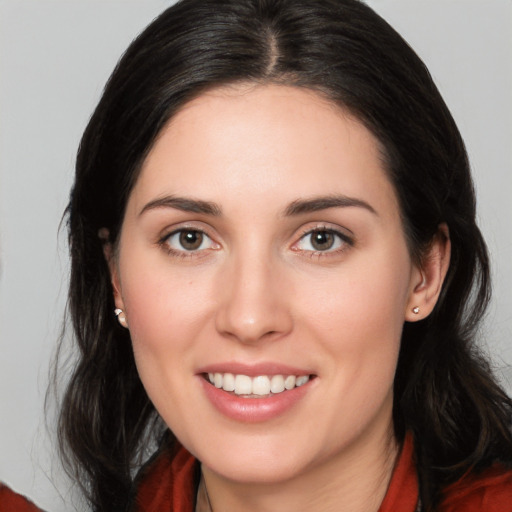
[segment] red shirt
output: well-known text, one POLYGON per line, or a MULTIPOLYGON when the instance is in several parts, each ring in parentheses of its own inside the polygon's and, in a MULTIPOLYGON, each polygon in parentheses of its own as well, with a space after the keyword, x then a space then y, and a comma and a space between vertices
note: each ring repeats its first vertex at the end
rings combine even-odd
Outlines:
MULTIPOLYGON (((162 453, 150 464, 141 477, 134 505, 133 512, 194 512, 197 482, 197 460, 182 447, 173 458, 167 453, 162 453)), ((448 487, 445 492, 445 498, 437 512, 512 512, 512 472, 498 466, 494 466, 479 475, 470 475, 448 487)), ((389 487, 384 500, 378 512, 415 512, 418 501, 418 483, 414 463, 412 438, 408 435, 393 473, 389 487)), ((42 512, 37 507, 0 484, 0 511, 5 512, 42 512)))
POLYGON ((0 482, 0 512, 43 512, 38 508, 34 504, 23 497, 17 494, 10 490, 10 489, 0 482))
MULTIPOLYGON (((196 482, 196 460, 182 447, 173 460, 167 454, 163 454, 151 465, 147 474, 143 477, 138 491, 134 512, 156 512, 160 511, 185 512, 193 512, 195 504, 196 482)), ((467 477, 447 488, 445 498, 437 512, 512 512, 512 473, 499 466, 494 466, 480 475, 467 477)), ((412 436, 407 436, 396 465, 385 497, 378 512, 415 512, 418 504, 418 483, 413 455, 413 445, 412 436)))

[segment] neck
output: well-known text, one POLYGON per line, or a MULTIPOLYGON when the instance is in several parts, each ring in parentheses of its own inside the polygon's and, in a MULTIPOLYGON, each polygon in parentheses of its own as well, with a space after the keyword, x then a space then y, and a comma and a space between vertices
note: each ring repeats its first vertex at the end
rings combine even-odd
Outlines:
POLYGON ((398 447, 393 435, 389 429, 376 438, 374 432, 368 436, 363 435, 357 440, 357 445, 287 480, 274 483, 257 483, 235 482, 228 480, 204 467, 202 471, 213 512, 237 512, 241 510, 248 512, 295 512, 299 511, 324 512, 377 512, 384 497, 392 474, 398 451, 398 447))

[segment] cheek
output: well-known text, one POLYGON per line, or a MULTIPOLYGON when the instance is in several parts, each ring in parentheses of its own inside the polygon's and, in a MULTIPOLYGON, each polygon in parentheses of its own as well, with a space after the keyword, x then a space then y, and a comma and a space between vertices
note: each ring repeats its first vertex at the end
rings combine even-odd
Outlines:
MULTIPOLYGON (((121 269, 123 278, 122 283, 122 297, 128 321, 136 362, 142 377, 152 372, 144 372, 144 368, 151 366, 156 375, 166 371, 166 366, 172 366, 174 361, 179 358, 190 337, 194 337, 194 329, 198 328, 198 317, 202 316, 198 306, 201 302, 197 300, 197 291, 192 292, 196 287, 191 280, 171 274, 166 266, 150 260, 139 263, 136 257, 131 257, 121 269)), ((132 255, 137 254, 133 250, 132 255)))
POLYGON ((308 286, 300 295, 305 296, 304 311, 308 311, 307 317, 321 328, 334 334, 341 334, 343 338, 357 340, 366 339, 368 343, 379 344, 381 339, 399 339, 405 317, 405 307, 407 302, 409 282, 408 273, 402 269, 408 269, 408 260, 403 258, 403 267, 391 263, 380 265, 361 265, 356 268, 349 267, 325 280, 322 286, 308 286), (375 336, 368 336, 371 332, 375 336))
POLYGON ((190 348, 202 327, 199 318, 205 318, 198 309, 197 297, 192 297, 193 284, 171 280, 166 276, 155 272, 143 271, 137 272, 132 269, 124 283, 123 292, 136 366, 142 382, 151 400, 167 422, 174 417, 169 411, 179 410, 180 400, 189 392, 184 385, 183 374, 184 369, 190 375, 194 365, 190 348))
POLYGON ((208 303, 203 297, 209 292, 206 286, 198 286, 199 276, 191 272, 182 271, 177 272, 161 254, 144 254, 138 259, 136 247, 131 252, 129 248, 125 251, 131 255, 126 262, 121 261, 122 289, 122 296, 129 322, 131 332, 145 332, 170 336, 182 327, 190 325, 202 313, 201 307, 208 303))
POLYGON ((410 262, 406 252, 379 259, 376 257, 362 265, 352 267, 348 265, 345 269, 325 280, 323 288, 308 286, 309 292, 296 294, 304 297, 302 316, 312 336, 323 344, 323 349, 329 353, 333 365, 332 374, 338 385, 344 389, 351 389, 351 395, 357 398, 366 393, 386 394, 392 386, 398 355, 408 294, 410 262))

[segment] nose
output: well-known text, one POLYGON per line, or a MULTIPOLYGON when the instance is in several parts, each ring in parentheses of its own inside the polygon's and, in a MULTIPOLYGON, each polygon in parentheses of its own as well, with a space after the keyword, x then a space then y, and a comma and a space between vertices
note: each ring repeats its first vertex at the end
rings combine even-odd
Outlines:
POLYGON ((244 344, 251 344, 271 339, 277 339, 289 333, 293 326, 293 320, 290 308, 291 291, 279 266, 263 256, 252 255, 246 258, 239 257, 229 263, 219 284, 219 293, 220 301, 216 316, 216 328, 221 335, 233 338, 244 344))

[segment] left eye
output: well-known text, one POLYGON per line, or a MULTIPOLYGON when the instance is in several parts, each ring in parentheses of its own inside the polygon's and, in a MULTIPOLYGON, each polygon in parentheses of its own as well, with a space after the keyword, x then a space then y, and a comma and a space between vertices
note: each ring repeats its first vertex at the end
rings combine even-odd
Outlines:
POLYGON ((202 231, 186 229, 183 229, 170 234, 166 239, 165 242, 171 249, 178 251, 197 251, 212 248, 215 246, 214 241, 202 231))
POLYGON ((302 236, 297 245, 298 250, 321 252, 333 251, 342 247, 347 241, 338 233, 332 230, 324 229, 318 229, 311 231, 302 236))

